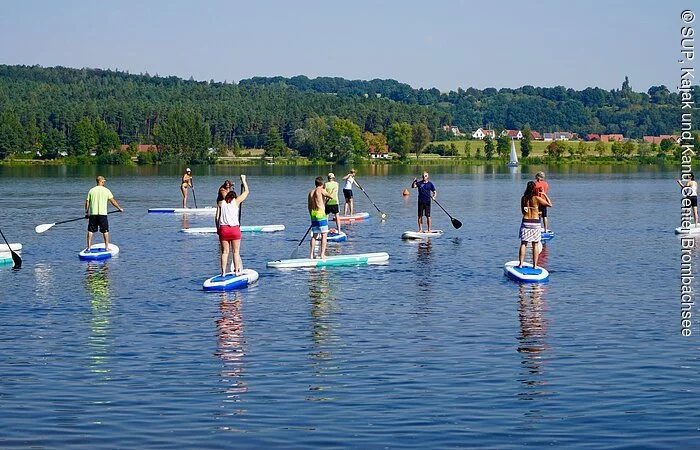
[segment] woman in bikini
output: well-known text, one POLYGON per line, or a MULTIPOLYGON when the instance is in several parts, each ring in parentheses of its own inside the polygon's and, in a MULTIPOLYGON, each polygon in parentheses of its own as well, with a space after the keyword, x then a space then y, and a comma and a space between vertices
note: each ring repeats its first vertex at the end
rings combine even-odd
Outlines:
POLYGON ((519 263, 518 267, 522 268, 526 254, 527 244, 532 243, 533 261, 533 268, 537 268, 539 253, 539 246, 541 239, 541 234, 542 228, 539 215, 539 205, 550 207, 554 206, 546 193, 542 193, 538 196, 535 181, 529 181, 525 191, 521 199, 521 210, 523 217, 519 233, 519 237, 521 242, 519 250, 519 263))
POLYGON ((187 168, 184 175, 182 176, 181 185, 181 190, 183 198, 182 207, 187 209, 186 203, 188 194, 187 190, 192 187, 192 182, 191 169, 187 168))

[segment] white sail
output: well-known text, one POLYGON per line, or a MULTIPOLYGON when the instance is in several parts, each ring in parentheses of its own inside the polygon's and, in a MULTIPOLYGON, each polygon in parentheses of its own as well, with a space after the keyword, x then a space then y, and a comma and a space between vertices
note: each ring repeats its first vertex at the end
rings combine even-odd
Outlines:
POLYGON ((511 141, 510 159, 508 164, 506 165, 511 166, 516 166, 518 165, 518 161, 514 140, 513 138, 511 141))

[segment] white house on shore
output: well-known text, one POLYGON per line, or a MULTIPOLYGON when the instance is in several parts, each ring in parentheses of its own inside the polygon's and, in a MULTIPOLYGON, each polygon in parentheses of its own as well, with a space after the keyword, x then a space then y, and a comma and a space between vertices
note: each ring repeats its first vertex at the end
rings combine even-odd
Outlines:
POLYGON ((496 137, 495 130, 479 128, 473 133, 472 132, 472 137, 475 139, 482 140, 486 137, 488 136, 495 140, 496 137))
POLYGON ((516 139, 519 140, 523 138, 522 132, 519 130, 511 130, 505 129, 501 132, 501 136, 507 136, 512 139, 516 139))

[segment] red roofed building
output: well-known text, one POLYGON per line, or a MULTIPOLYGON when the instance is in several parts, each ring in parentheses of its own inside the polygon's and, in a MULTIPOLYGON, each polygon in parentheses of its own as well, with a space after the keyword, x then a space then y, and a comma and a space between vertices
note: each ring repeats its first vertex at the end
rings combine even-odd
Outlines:
POLYGON ((587 141, 599 141, 601 140, 601 136, 598 134, 586 134, 585 139, 587 141))
POLYGON ((501 132, 501 136, 507 136, 512 139, 518 139, 518 140, 522 139, 522 132, 518 130, 510 130, 506 129, 501 132))
POLYGON ((599 139, 603 142, 623 142, 625 137, 621 134, 601 134, 599 139))
POLYGON ((372 159, 390 159, 389 150, 388 145, 384 145, 384 149, 377 150, 375 146, 370 146, 369 149, 369 154, 372 159))
POLYGON ((648 143, 660 144, 662 140, 669 139, 670 139, 677 143, 675 144, 680 144, 681 140, 682 139, 678 136, 674 135, 662 135, 658 136, 643 136, 643 142, 648 143))
POLYGON ((536 140, 541 140, 543 139, 541 134, 539 132, 532 130, 530 132, 531 139, 536 140))

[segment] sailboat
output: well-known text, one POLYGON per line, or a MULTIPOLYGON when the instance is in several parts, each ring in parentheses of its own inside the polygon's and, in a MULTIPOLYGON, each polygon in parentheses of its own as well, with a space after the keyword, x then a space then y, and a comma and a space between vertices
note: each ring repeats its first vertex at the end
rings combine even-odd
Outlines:
POLYGON ((507 164, 508 167, 517 167, 518 165, 518 161, 514 140, 513 138, 511 141, 510 159, 508 163, 507 164))

